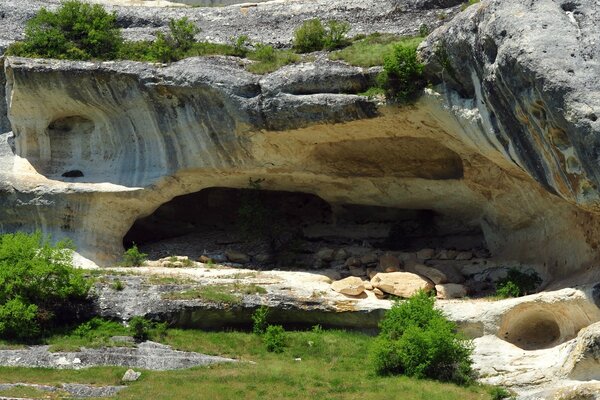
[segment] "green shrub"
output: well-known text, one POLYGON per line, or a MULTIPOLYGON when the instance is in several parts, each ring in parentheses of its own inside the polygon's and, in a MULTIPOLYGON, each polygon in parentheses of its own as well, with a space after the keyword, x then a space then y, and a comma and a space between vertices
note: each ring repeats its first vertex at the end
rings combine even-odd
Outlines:
POLYGON ((379 79, 381 84, 387 91, 390 97, 404 102, 412 100, 418 92, 425 84, 423 76, 423 66, 418 60, 417 56, 416 45, 412 45, 396 44, 393 49, 392 52, 384 57, 384 70, 379 79))
POLYGON ((339 48, 350 43, 346 36, 350 29, 350 25, 346 22, 342 22, 334 20, 327 21, 325 25, 318 19, 311 19, 303 23, 294 33, 293 45, 295 50, 301 53, 306 53, 326 49, 331 50, 339 48))
POLYGON ((248 46, 250 45, 250 41, 247 35, 241 35, 236 38, 235 37, 230 40, 233 44, 233 55, 240 57, 244 57, 247 55, 248 51, 248 46))
POLYGON ((332 50, 340 48, 346 46, 350 43, 346 36, 350 29, 350 24, 347 22, 342 22, 334 20, 329 20, 326 25, 326 34, 324 40, 324 48, 328 50, 332 50))
POLYGON ((253 60, 267 62, 272 62, 276 60, 276 54, 275 50, 272 46, 268 45, 260 44, 261 43, 255 45, 255 50, 251 53, 249 58, 253 60))
POLYGON ((489 393, 491 395, 492 399, 493 400, 514 399, 515 398, 511 392, 504 388, 495 386, 495 387, 490 388, 489 393))
POLYGON ((499 279, 496 283, 496 295, 501 298, 518 297, 532 293, 533 293, 542 282, 541 277, 535 271, 523 272, 515 268, 510 268, 506 277, 499 279))
POLYGON ((140 316, 135 316, 129 321, 129 325, 132 335, 136 341, 141 342, 147 340, 149 337, 150 331, 153 326, 152 322, 140 316))
POLYGON ((268 326, 268 322, 267 320, 269 312, 269 308, 263 305, 257 309, 252 315, 253 325, 253 333, 260 335, 265 333, 268 326))
POLYGON ((111 59, 116 56, 123 41, 121 34, 116 24, 116 14, 107 12, 102 6, 85 3, 75 0, 70 0, 62 3, 60 7, 54 12, 42 8, 27 24, 25 30, 25 41, 21 44, 16 44, 10 47, 8 53, 19 56, 85 60, 93 58, 102 59, 111 59))
POLYGON ((125 251, 121 265, 127 267, 132 267, 141 266, 147 259, 147 254, 140 252, 135 242, 130 248, 125 251))
POLYGON ((196 42, 195 39, 195 35, 201 31, 193 22, 189 21, 187 17, 184 17, 179 19, 170 19, 169 24, 170 38, 173 43, 173 47, 183 52, 190 50, 196 42))
POLYGON ((278 325, 269 325, 266 330, 263 339, 267 349, 267 351, 271 352, 280 353, 284 351, 285 345, 285 331, 283 327, 278 325))
POLYGON ((304 22, 294 33, 293 45, 296 51, 301 53, 305 53, 322 50, 324 48, 326 32, 325 28, 319 19, 312 19, 304 22))
POLYGON ((470 358, 472 350, 470 344, 462 339, 456 332, 456 325, 446 319, 442 313, 434 308, 434 298, 424 292, 420 292, 403 303, 397 302, 386 314, 380 325, 381 330, 371 349, 371 359, 376 373, 380 375, 397 374, 402 374, 419 378, 426 378, 463 384, 471 380, 472 371, 470 358))
POLYGON ((38 232, 33 234, 20 233, 0 235, 0 338, 33 339, 54 328, 58 324, 68 322, 76 316, 71 310, 76 304, 84 301, 91 286, 90 282, 84 278, 81 271, 72 267, 72 249, 69 242, 61 241, 53 245, 49 238, 38 232))

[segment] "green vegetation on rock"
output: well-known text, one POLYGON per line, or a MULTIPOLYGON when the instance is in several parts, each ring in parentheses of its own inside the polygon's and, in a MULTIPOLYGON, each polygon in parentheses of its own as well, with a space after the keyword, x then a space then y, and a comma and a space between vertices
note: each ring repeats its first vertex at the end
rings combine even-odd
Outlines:
POLYGON ((8 50, 8 54, 21 56, 64 59, 85 60, 94 58, 101 59, 112 59, 116 57, 123 43, 123 39, 116 23, 116 14, 107 12, 102 6, 85 3, 73 0, 64 2, 55 12, 49 11, 45 8, 41 8, 36 15, 27 24, 25 30, 25 41, 12 44, 8 50))
POLYGON ((345 61, 351 65, 363 67, 371 67, 384 65, 385 56, 392 53, 396 45, 401 45, 407 47, 416 48, 422 41, 424 37, 419 37, 399 38, 398 36, 387 34, 374 33, 364 38, 355 41, 349 46, 343 49, 331 53, 329 57, 333 60, 341 60, 345 61))
POLYGON ((21 233, 0 235, 0 338, 27 340, 36 339, 60 325, 68 322, 75 317, 74 308, 85 300, 91 285, 84 277, 81 271, 72 267, 72 245, 64 240, 53 245, 51 239, 38 232, 33 234, 21 233))
POLYGON ((371 349, 371 358, 375 372, 379 375, 401 374, 413 377, 432 379, 460 384, 469 384, 472 380, 471 344, 456 333, 456 324, 450 321, 438 310, 433 307, 435 299, 427 293, 422 291, 402 303, 397 301, 394 305, 386 314, 380 325, 381 332, 376 339, 371 349))
POLYGON ((350 25, 346 22, 342 22, 334 20, 327 21, 324 25, 319 19, 312 19, 304 22, 294 33, 293 43, 294 49, 300 53, 305 53, 323 50, 332 50, 346 46, 349 42, 346 36, 350 29, 350 25))
POLYGON ((147 259, 147 254, 139 251, 139 250, 136 244, 133 244, 130 248, 125 251, 123 255, 123 259, 121 265, 125 267, 138 267, 142 265, 147 259))
POLYGON ((541 277, 534 271, 524 272, 514 268, 508 270, 506 277, 499 279, 496 283, 496 296, 501 298, 518 297, 533 293, 542 282, 541 277))

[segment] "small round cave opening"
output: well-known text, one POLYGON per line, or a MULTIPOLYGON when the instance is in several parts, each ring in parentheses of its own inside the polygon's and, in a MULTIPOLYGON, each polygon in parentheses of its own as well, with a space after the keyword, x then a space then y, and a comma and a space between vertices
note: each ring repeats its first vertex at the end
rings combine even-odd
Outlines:
POLYGON ((399 251, 417 251, 424 248, 443 248, 461 250, 486 247, 481 229, 477 226, 471 226, 431 210, 418 210, 354 204, 329 203, 314 194, 299 192, 212 187, 195 193, 179 196, 162 205, 150 215, 137 220, 122 240, 124 247, 128 248, 135 244, 153 260, 174 255, 187 256, 195 260, 204 255, 218 262, 227 261, 227 252, 241 253, 255 265, 275 265, 280 268, 306 268, 315 267, 315 255, 323 248, 340 249, 344 248, 353 252, 361 253, 360 249, 399 251))

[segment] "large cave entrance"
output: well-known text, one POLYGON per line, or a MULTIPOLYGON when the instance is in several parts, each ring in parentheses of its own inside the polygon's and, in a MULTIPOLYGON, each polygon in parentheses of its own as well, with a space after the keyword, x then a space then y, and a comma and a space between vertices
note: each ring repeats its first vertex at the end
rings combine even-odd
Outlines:
POLYGON ((176 255, 185 255, 196 260, 201 254, 217 258, 227 250, 234 250, 248 255, 257 264, 275 264, 279 267, 289 268, 314 266, 314 254, 323 248, 359 247, 394 251, 414 251, 424 248, 444 248, 462 250, 485 247, 485 243, 481 229, 432 210, 423 209, 419 210, 352 204, 329 203, 314 194, 298 192, 276 191, 257 189, 239 189, 214 187, 190 194, 177 197, 161 206, 152 214, 136 221, 124 238, 123 243, 126 248, 135 243, 153 259, 176 255))

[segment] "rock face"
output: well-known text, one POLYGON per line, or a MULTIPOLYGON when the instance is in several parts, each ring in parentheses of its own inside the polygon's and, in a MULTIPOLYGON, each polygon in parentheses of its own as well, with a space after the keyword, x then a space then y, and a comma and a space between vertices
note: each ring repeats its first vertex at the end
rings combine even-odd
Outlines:
MULTIPOLYGON (((378 69, 355 68, 319 57, 313 62, 285 67, 265 76, 252 75, 239 66, 239 60, 221 57, 194 58, 164 66, 127 62, 93 63, 8 58, 4 61, 7 114, 12 132, 0 135, 0 230, 7 231, 40 228, 56 237, 70 237, 83 255, 105 265, 114 262, 123 249, 122 239, 134 223, 176 197, 215 187, 246 188, 250 179, 262 179, 262 189, 313 193, 335 209, 348 204, 423 211, 420 225, 450 239, 447 248, 470 248, 483 241, 495 258, 536 264, 549 279, 567 278, 599 260, 600 219, 597 214, 596 141, 595 100, 596 84, 597 67, 591 59, 599 47, 591 41, 599 28, 590 21, 598 6, 589 0, 574 7, 544 0, 531 5, 491 0, 472 6, 432 34, 421 49, 429 78, 440 83, 409 107, 385 106, 355 94, 370 87, 378 69), (548 27, 561 34, 548 43, 548 27), (563 57, 562 48, 570 48, 575 56, 563 57)), ((160 18, 154 8, 116 8, 126 33, 143 35, 165 24, 169 17, 187 15, 215 39, 229 36, 241 24, 261 26, 259 41, 280 37, 288 45, 297 21, 286 22, 290 13, 287 3, 272 2, 247 9, 238 5, 217 9, 162 9, 160 18)), ((452 2, 343 2, 310 1, 302 12, 321 17, 348 18, 357 32, 415 32, 422 23, 431 24, 432 17, 442 12, 452 16, 459 8, 452 2)), ((0 30, 0 38, 7 43, 19 37, 24 22, 41 3, 33 0, 24 5, 5 0, 0 6, 12 8, 0 30)), ((374 232, 378 241, 387 236, 374 232)))
POLYGON ((565 371, 569 378, 577 380, 600 380, 600 323, 595 323, 585 328, 578 334, 577 343, 565 365, 565 371))
MULTIPOLYGON (((502 157, 517 166, 538 182, 545 190, 585 211, 597 213, 600 196, 597 154, 600 148, 598 115, 600 108, 597 58, 600 53, 600 47, 594 38, 600 33, 600 28, 596 22, 600 7, 595 1, 563 2, 544 0, 526 4, 518 1, 498 1, 492 0, 470 7, 451 22, 433 33, 421 48, 421 54, 426 62, 426 72, 430 79, 440 83, 440 90, 460 120, 475 120, 480 127, 478 141, 483 156, 490 158, 502 157)), ((596 244, 599 236, 596 217, 588 221, 581 221, 582 241, 596 244)), ((543 218, 553 218, 551 212, 546 212, 543 218)))

